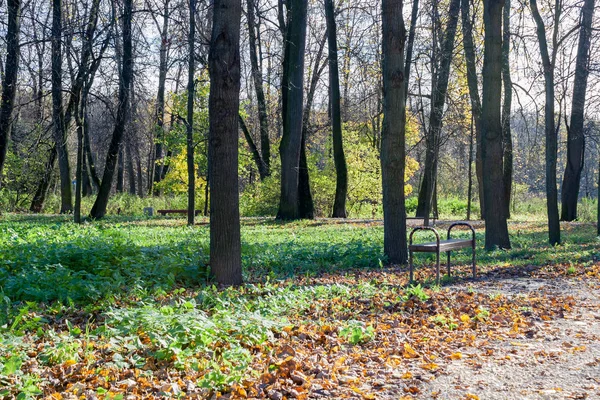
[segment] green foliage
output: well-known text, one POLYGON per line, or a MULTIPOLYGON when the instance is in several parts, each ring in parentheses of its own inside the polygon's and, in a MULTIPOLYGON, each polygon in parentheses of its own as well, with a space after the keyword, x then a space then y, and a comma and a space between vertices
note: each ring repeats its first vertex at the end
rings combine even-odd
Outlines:
POLYGON ((338 336, 345 338, 350 344, 355 345, 367 343, 373 339, 375 335, 375 329, 370 325, 365 325, 365 322, 353 320, 348 322, 348 325, 341 329, 338 336))

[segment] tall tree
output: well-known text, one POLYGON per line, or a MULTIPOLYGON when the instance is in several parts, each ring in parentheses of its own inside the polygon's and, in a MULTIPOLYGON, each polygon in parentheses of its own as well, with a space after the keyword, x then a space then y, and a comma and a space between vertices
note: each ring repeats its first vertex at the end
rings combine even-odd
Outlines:
POLYGON ((460 0, 451 0, 449 9, 447 26, 444 35, 440 58, 440 64, 431 93, 432 101, 428 130, 426 140, 426 156, 423 177, 418 197, 417 216, 422 217, 428 222, 436 185, 440 143, 441 138, 442 120, 444 109, 454 47, 454 42, 460 8, 460 0))
POLYGON ((210 45, 209 62, 210 89, 209 102, 209 180, 211 197, 210 204, 210 264, 212 272, 219 283, 227 285, 236 285, 242 283, 238 172, 238 123, 240 80, 240 34, 241 0, 215 0, 214 4, 212 33, 210 45))
POLYGON ((482 154, 481 114, 482 110, 478 84, 478 78, 475 58, 475 47, 473 37, 473 22, 470 13, 470 0, 461 0, 461 16, 463 39, 463 45, 466 65, 467 77, 467 82, 469 90, 475 137, 476 146, 475 166, 478 183, 480 207, 480 215, 483 219, 485 215, 485 209, 482 174, 483 174, 481 154, 482 154))
POLYGON ((188 44, 188 73, 187 96, 187 112, 186 135, 187 168, 188 176, 188 200, 187 215, 188 225, 194 225, 195 215, 195 183, 196 167, 194 161, 194 140, 193 135, 195 83, 194 85, 195 69, 195 32, 196 24, 195 20, 196 6, 196 0, 189 0, 189 21, 188 44))
MULTIPOLYGON (((170 0, 164 0, 162 14, 162 26, 152 13, 156 25, 159 30, 161 42, 159 52, 159 65, 158 88, 155 109, 155 126, 156 131, 155 154, 154 164, 152 166, 154 173, 153 181, 149 185, 152 189, 154 184, 159 183, 162 178, 162 171, 164 167, 163 162, 163 144, 165 129, 165 102, 166 80, 168 69, 168 60, 167 56, 170 45, 169 31, 170 9, 170 0)), ((158 191, 154 190, 154 195, 158 195, 158 191)))
POLYGON ((20 29, 20 14, 21 0, 9 0, 7 4, 8 10, 8 27, 6 35, 6 50, 7 52, 2 85, 2 96, 0 100, 0 188, 2 184, 2 172, 6 157, 8 146, 8 142, 12 131, 14 106, 17 87, 17 79, 18 75, 20 47, 19 43, 20 29))
POLYGON ((133 74, 132 30, 132 0, 123 0, 123 7, 122 39, 123 49, 121 75, 119 81, 119 93, 117 114, 114 128, 106 159, 102 180, 97 197, 90 213, 91 217, 97 219, 102 218, 105 214, 112 185, 119 152, 129 112, 130 101, 129 103, 130 86, 133 74))
POLYGON ((502 28, 504 0, 484 0, 484 54, 483 77, 483 96, 481 122, 482 136, 482 151, 484 202, 486 206, 485 219, 485 249, 504 248, 510 248, 510 243, 504 203, 504 186, 502 158, 503 154, 501 114, 502 70, 502 28))
POLYGON ((556 174, 557 160, 557 150, 558 146, 557 139, 558 131, 556 130, 555 117, 555 93, 554 74, 556 57, 558 49, 558 32, 562 5, 560 0, 555 0, 554 17, 553 42, 552 55, 550 55, 546 36, 546 29, 544 23, 537 6, 537 0, 530 0, 530 7, 536 26, 536 32, 541 55, 544 75, 545 87, 545 113, 544 117, 545 123, 545 144, 546 148, 545 152, 546 170, 546 192, 549 238, 550 245, 555 245, 560 243, 560 226, 558 208, 557 173, 556 174))
POLYGON ((381 151, 384 225, 384 252, 391 264, 405 264, 407 260, 407 248, 404 186, 405 164, 405 126, 404 109, 406 104, 404 74, 404 46, 406 35, 402 11, 402 0, 382 0, 382 22, 383 86, 384 90, 383 105, 384 114, 381 151))
POLYGON ((62 62, 62 0, 53 0, 52 4, 53 10, 52 37, 52 91, 53 113, 53 132, 57 150, 60 176, 61 198, 60 213, 68 213, 73 211, 72 201, 71 176, 64 113, 63 109, 62 62))
POLYGON ((270 143, 268 123, 267 106, 264 93, 262 72, 259 64, 257 48, 260 44, 257 40, 256 30, 261 28, 257 25, 255 13, 256 5, 255 0, 247 0, 247 11, 248 33, 251 67, 251 72, 256 94, 260 132, 261 160, 264 166, 258 170, 261 180, 270 175, 270 143))
POLYGON ((288 4, 288 19, 286 25, 286 37, 283 67, 284 71, 282 87, 282 101, 283 133, 280 147, 281 169, 281 191, 279 207, 277 217, 281 219, 299 219, 299 174, 302 133, 303 88, 304 72, 304 57, 306 38, 307 16, 307 0, 290 0, 288 4))
MULTIPOLYGON (((410 26, 409 31, 408 40, 406 46, 406 53, 404 74, 405 84, 405 99, 409 98, 408 97, 409 85, 410 72, 412 63, 412 57, 416 32, 416 27, 417 23, 418 13, 419 0, 413 0, 411 14, 410 26)), ((407 111, 405 107, 404 112, 407 111)))
POLYGON ((511 127, 512 87, 512 81, 510 71, 510 42, 511 38, 510 25, 511 0, 505 0, 503 15, 503 31, 502 54, 502 74, 503 88, 502 125, 503 153, 503 173, 505 200, 505 211, 508 219, 510 217, 510 205, 512 188, 513 166, 513 151, 511 127))
POLYGON ((581 23, 578 46, 573 90, 571 119, 570 124, 567 128, 567 161, 563 179, 561 198, 562 202, 561 215, 561 221, 574 221, 577 217, 577 208, 581 178, 584 162, 585 139, 583 130, 584 122, 584 112, 586 99, 587 83, 589 72, 590 46, 592 31, 592 24, 595 0, 585 0, 581 12, 581 23))
POLYGON ((348 172, 343 147, 342 133, 341 112, 340 88, 339 79, 337 38, 334 5, 332 0, 325 0, 325 8, 328 40, 329 78, 329 86, 331 114, 333 146, 334 161, 336 172, 336 188, 332 216, 334 218, 347 218, 346 205, 346 201, 348 186, 348 172))

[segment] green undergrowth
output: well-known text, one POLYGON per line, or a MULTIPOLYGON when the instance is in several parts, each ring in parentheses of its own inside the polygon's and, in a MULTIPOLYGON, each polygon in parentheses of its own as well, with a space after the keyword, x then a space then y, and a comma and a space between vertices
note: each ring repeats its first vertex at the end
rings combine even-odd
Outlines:
MULTIPOLYGON (((418 269, 426 268, 428 278, 415 286, 403 288, 398 283, 357 278, 362 271, 388 271, 383 253, 383 228, 380 224, 338 223, 322 220, 285 223, 263 218, 244 219, 242 226, 242 261, 245 286, 218 290, 212 283, 208 263, 209 230, 205 219, 193 227, 187 227, 184 220, 171 218, 111 217, 101 221, 75 225, 67 217, 4 215, 0 221, 0 382, 11 382, 10 396, 23 392, 22 398, 36 397, 44 383, 42 378, 22 369, 32 357, 44 367, 76 362, 93 365, 106 346, 113 349, 112 355, 103 361, 107 368, 152 370, 149 361, 182 371, 197 371, 197 385, 211 388, 228 387, 257 372, 251 368, 253 357, 265 343, 275 343, 292 321, 316 324, 326 324, 315 315, 343 315, 345 319, 337 321, 340 338, 350 345, 360 346, 372 340, 375 331, 350 304, 382 297, 401 302, 411 298, 426 301, 431 294, 433 257, 419 253, 414 258, 418 269), (325 275, 325 281, 312 280, 325 275)), ((528 269, 558 264, 565 265, 565 277, 600 260, 600 244, 592 224, 563 224, 563 246, 547 246, 546 226, 542 223, 510 223, 512 250, 483 251, 484 231, 477 229, 478 265, 483 275, 496 269, 528 269)), ((468 265, 471 259, 470 250, 453 253, 453 264, 468 265)), ((467 275, 463 273, 444 280, 443 284, 467 275)), ((417 240, 427 240, 427 233, 420 233, 417 240)), ((445 232, 443 223, 438 229, 445 232)))

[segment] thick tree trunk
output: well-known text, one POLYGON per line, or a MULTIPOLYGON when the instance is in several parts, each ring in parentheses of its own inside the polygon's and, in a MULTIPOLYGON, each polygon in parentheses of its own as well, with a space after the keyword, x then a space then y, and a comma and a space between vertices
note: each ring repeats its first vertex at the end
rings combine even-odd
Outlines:
POLYGON ((460 0, 451 0, 449 9, 448 20, 440 56, 441 57, 439 70, 435 80, 436 83, 433 88, 429 130, 426 141, 426 156, 424 170, 424 174, 418 198, 417 212, 416 216, 425 218, 425 223, 428 223, 429 215, 431 211, 433 195, 436 183, 443 114, 454 47, 454 42, 460 8, 460 0))
POLYGON ((195 86, 194 82, 195 72, 195 27, 196 0, 189 0, 189 11, 188 54, 188 72, 187 95, 187 113, 186 136, 186 151, 187 161, 188 183, 188 190, 187 221, 188 225, 194 225, 195 219, 195 186, 196 168, 194 160, 194 139, 193 135, 195 86))
MULTIPOLYGON (((555 99, 554 72, 554 53, 552 58, 550 58, 546 36, 546 31, 543 20, 538 10, 537 4, 536 0, 530 0, 531 11, 537 27, 536 31, 543 65, 545 85, 545 138, 546 152, 545 156, 546 160, 546 192, 549 236, 549 241, 552 246, 560 243, 560 226, 558 210, 558 201, 556 169, 557 163, 557 136, 558 132, 555 127, 555 107, 554 103, 555 99)), ((558 7, 555 11, 555 18, 560 14, 558 7)))
POLYGON ((258 112, 260 131, 261 157, 265 166, 265 173, 260 175, 261 180, 270 175, 270 142, 268 124, 267 106, 263 86, 262 71, 261 73, 257 52, 257 45, 261 45, 257 42, 255 29, 260 29, 256 22, 255 13, 256 4, 254 0, 247 0, 247 16, 248 24, 250 53, 251 69, 252 78, 254 83, 258 108, 258 112))
POLYGON ((12 130, 13 114, 17 84, 20 48, 19 42, 20 30, 20 0, 10 0, 7 2, 8 12, 8 27, 6 37, 6 49, 7 53, 2 86, 2 96, 0 100, 0 188, 2 185, 2 172, 6 157, 8 147, 8 143, 12 130))
POLYGON ((299 218, 298 204, 300 155, 301 151, 302 133, 303 88, 304 72, 304 58, 306 35, 307 11, 307 0, 290 0, 289 4, 284 61, 284 79, 282 89, 283 134, 280 146, 281 169, 281 194, 277 218, 286 220, 299 218))
POLYGON ((226 285, 237 285, 242 283, 238 176, 238 123, 240 80, 240 34, 241 0, 215 0, 209 60, 210 89, 209 104, 209 170, 210 176, 209 180, 211 197, 210 204, 210 267, 218 283, 226 285))
POLYGON ((478 188, 480 207, 480 218, 485 218, 485 210, 483 186, 482 151, 481 147, 482 143, 481 122, 481 104, 478 85, 478 78, 475 59, 475 50, 473 38, 473 22, 470 15, 470 0, 461 0, 461 11, 462 23, 463 43, 467 74, 467 82, 469 90, 473 120, 475 131, 475 146, 476 150, 475 163, 476 174, 478 183, 478 188))
POLYGON ((337 37, 335 17, 333 0, 325 0, 325 8, 327 24, 328 45, 329 49, 328 55, 329 63, 329 77, 332 130, 334 160, 336 172, 336 189, 332 214, 333 218, 347 218, 346 205, 346 201, 348 186, 348 172, 343 147, 341 115, 341 107, 337 45, 337 37))
POLYGON ((484 200, 486 206, 485 219, 486 228, 485 235, 485 248, 489 250, 496 248, 510 248, 510 244, 504 202, 504 188, 502 156, 503 156, 501 115, 502 69, 502 11, 504 4, 504 0, 484 0, 484 25, 485 29, 484 44, 483 87, 483 96, 481 122, 482 134, 482 153, 484 200))
POLYGON ((101 218, 105 215, 112 184, 119 151, 129 111, 129 102, 130 84, 132 79, 133 71, 132 38, 131 34, 132 8, 132 0, 123 0, 123 48, 122 75, 119 81, 119 101, 115 126, 108 151, 102 180, 98 194, 95 202, 90 213, 91 217, 97 219, 101 218))
POLYGON ((60 213, 69 213, 73 211, 72 201, 71 176, 67 143, 67 137, 65 129, 65 122, 63 110, 62 81, 62 6, 62 0, 53 0, 52 47, 52 91, 53 113, 53 131, 57 149, 60 176, 61 198, 60 213))
POLYGON ((384 225, 384 252, 390 264, 405 264, 407 260, 407 247, 404 185, 405 165, 405 120, 403 111, 405 107, 404 56, 405 29, 403 19, 401 0, 382 0, 382 28, 383 40, 382 44, 383 62, 383 103, 384 113, 381 154, 384 225))
POLYGON ((577 217, 577 208, 582 169, 584 165, 585 138, 583 132, 585 103, 586 99, 587 81, 589 72, 590 45, 592 30, 592 23, 595 0, 586 0, 581 11, 582 15, 576 63, 572 102, 571 120, 567 132, 567 161, 562 186, 561 201, 562 199, 561 220, 566 221, 574 221, 577 217))
POLYGON ((505 211, 507 218, 510 218, 510 205, 512 188, 513 172, 513 150, 511 128, 512 85, 512 81, 510 71, 510 41, 511 37, 510 28, 510 22, 511 0, 505 0, 503 15, 503 31, 502 54, 502 75, 504 94, 502 112, 502 127, 503 149, 503 172, 505 205, 505 211))

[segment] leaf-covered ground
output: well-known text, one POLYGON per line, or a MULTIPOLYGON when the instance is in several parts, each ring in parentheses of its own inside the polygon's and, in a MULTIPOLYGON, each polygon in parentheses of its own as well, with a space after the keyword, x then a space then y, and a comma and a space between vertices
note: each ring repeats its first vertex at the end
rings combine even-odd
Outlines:
POLYGON ((242 235, 245 284, 242 288, 219 290, 207 280, 208 229, 204 223, 190 229, 177 219, 126 220, 118 219, 78 227, 61 218, 8 216, 0 224, 0 397, 91 398, 353 398, 362 399, 437 398, 592 398, 600 396, 600 245, 593 225, 563 224, 565 244, 554 248, 547 247, 543 224, 518 223, 510 225, 514 250, 483 252, 483 228, 478 225, 478 279, 469 278, 469 250, 456 254, 453 278, 445 278, 441 287, 433 286, 433 259, 418 254, 417 285, 409 286, 405 267, 383 267, 381 222, 364 221, 337 222, 325 220, 288 224, 261 219, 244 220, 242 235))

